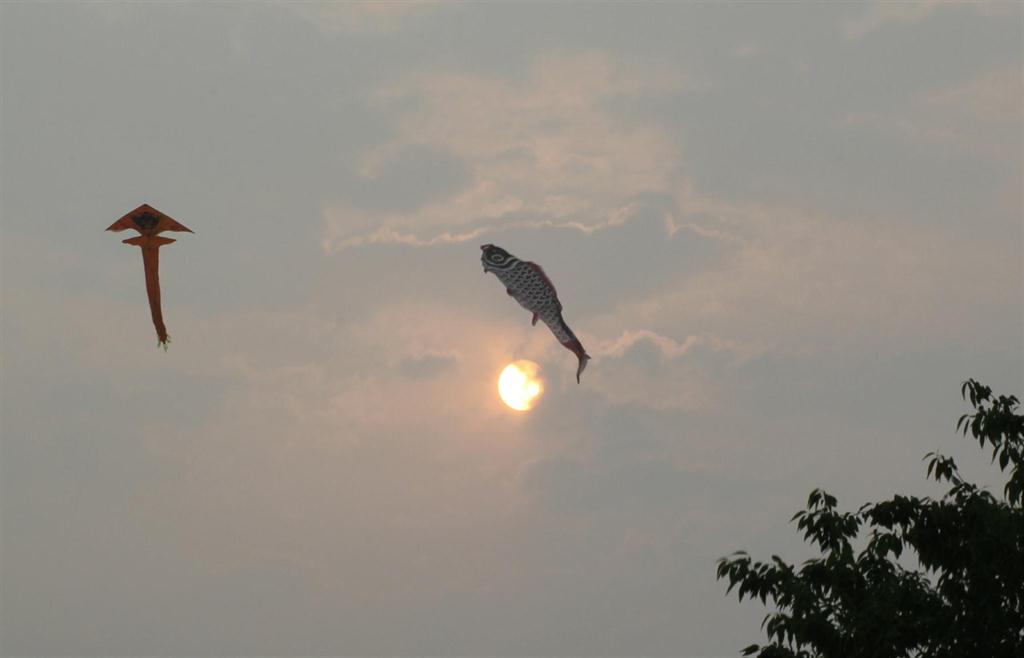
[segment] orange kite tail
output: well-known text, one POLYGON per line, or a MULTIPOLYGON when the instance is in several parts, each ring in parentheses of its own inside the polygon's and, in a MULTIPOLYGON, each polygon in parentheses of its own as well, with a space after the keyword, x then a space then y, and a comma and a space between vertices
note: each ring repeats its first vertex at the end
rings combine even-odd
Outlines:
POLYGON ((143 255, 146 286, 152 319, 158 338, 158 344, 166 348, 169 338, 162 316, 159 280, 159 247, 175 242, 175 240, 158 236, 139 236, 122 241, 126 244, 140 246, 143 255))

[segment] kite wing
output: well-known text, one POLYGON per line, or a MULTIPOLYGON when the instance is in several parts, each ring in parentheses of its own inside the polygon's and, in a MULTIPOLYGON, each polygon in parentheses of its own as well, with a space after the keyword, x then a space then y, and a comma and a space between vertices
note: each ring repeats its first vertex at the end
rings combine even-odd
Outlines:
POLYGON ((105 230, 118 232, 129 229, 133 229, 144 235, 155 235, 164 231, 191 232, 191 230, 167 215, 145 203, 120 218, 105 230))

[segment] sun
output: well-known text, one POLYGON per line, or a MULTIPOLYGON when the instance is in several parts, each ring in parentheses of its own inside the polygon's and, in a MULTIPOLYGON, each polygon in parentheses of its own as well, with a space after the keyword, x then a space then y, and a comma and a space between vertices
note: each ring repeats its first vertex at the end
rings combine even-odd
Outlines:
POLYGON ((500 374, 498 381, 498 388, 499 394, 504 403, 511 408, 518 411, 524 411, 529 410, 542 394, 544 389, 543 381, 538 375, 539 367, 536 363, 526 360, 519 360, 507 365, 500 374))

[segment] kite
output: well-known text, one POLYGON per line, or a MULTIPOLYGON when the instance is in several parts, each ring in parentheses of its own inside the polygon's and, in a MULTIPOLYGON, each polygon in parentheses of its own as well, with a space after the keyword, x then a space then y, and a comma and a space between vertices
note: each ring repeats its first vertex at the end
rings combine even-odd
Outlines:
POLYGON ((507 294, 512 297, 524 308, 533 313, 532 324, 536 325, 538 319, 543 320, 561 344, 574 353, 578 357, 577 383, 591 356, 587 355, 581 343, 564 321, 562 314, 562 307, 553 284, 540 266, 534 263, 520 260, 501 248, 491 244, 481 246, 483 253, 481 257, 484 272, 493 272, 506 287, 507 294))
POLYGON ((141 247, 143 257, 146 285, 152 319, 158 338, 158 347, 162 346, 165 351, 170 340, 162 318, 158 269, 159 265, 159 247, 175 242, 175 240, 157 235, 163 231, 194 232, 188 228, 147 204, 143 204, 125 215, 105 230, 118 232, 128 229, 136 230, 141 235, 121 241, 124 243, 141 247))

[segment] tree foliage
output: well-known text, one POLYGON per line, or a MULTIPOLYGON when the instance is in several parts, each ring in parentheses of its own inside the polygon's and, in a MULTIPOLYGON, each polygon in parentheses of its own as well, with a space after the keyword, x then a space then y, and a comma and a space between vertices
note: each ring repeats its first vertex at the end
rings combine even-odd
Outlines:
POLYGON ((820 548, 821 556, 796 567, 773 555, 770 562, 755 562, 743 551, 718 561, 717 578, 729 580, 728 592, 736 589, 739 599, 755 598, 776 608, 763 622, 768 644, 747 646, 742 655, 764 658, 959 657, 1022 658, 1024 649, 1024 417, 1016 412, 1019 402, 1015 396, 993 396, 991 389, 971 379, 961 389, 975 412, 961 416, 956 429, 972 435, 982 449, 991 448, 992 461, 1007 478, 1000 498, 963 478, 952 459, 937 453, 926 454, 928 478, 951 485, 941 500, 897 495, 890 500, 861 506, 856 512, 839 512, 836 498, 821 490, 811 491, 806 508, 791 519, 807 540, 820 548), (914 556, 917 568, 904 567, 914 556))

